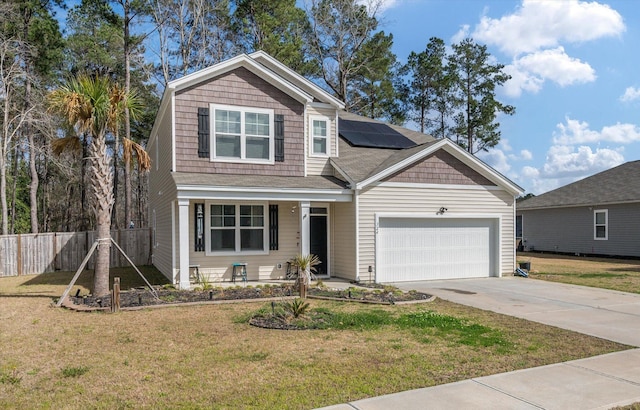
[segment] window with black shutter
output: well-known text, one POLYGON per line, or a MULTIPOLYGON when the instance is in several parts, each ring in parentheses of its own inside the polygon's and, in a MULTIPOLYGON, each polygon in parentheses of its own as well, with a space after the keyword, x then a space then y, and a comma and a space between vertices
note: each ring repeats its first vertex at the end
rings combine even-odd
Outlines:
POLYGON ((278 250, 278 205, 269 205, 269 235, 270 241, 269 250, 278 250))
POLYGON ((198 110, 198 156, 201 158, 209 158, 210 132, 209 109, 208 107, 199 107, 198 110))
POLYGON ((274 131, 275 153, 275 162, 284 162, 284 115, 280 114, 274 114, 274 131))

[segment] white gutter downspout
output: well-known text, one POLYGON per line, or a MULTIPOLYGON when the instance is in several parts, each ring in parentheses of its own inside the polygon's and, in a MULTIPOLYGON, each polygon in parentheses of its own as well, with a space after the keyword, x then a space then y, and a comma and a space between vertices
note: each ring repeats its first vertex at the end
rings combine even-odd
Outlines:
POLYGON ((355 280, 357 284, 360 282, 360 232, 360 228, 359 201, 359 196, 360 190, 355 188, 354 187, 353 193, 355 208, 355 241, 356 245, 355 254, 356 262, 355 266, 356 270, 356 276, 355 280))

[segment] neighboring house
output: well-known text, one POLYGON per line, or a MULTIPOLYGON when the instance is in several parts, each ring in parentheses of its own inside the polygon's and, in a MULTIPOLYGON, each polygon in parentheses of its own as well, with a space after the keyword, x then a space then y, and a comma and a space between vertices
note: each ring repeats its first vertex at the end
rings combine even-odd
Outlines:
POLYGON ((517 235, 521 237, 523 250, 592 255, 623 256, 640 257, 640 161, 632 161, 619 166, 538 196, 517 203, 517 235))
POLYGON ((189 287, 189 269, 197 266, 212 279, 230 279, 232 263, 247 263, 248 280, 265 280, 285 277, 286 263, 298 253, 318 255, 323 263, 317 267, 319 277, 339 277, 351 280, 383 282, 447 278, 497 276, 513 272, 515 264, 514 237, 515 198, 522 190, 515 184, 450 141, 434 139, 424 134, 344 112, 345 104, 263 52, 241 55, 168 83, 147 147, 153 161, 149 186, 149 203, 153 248, 153 265, 182 287, 189 287))

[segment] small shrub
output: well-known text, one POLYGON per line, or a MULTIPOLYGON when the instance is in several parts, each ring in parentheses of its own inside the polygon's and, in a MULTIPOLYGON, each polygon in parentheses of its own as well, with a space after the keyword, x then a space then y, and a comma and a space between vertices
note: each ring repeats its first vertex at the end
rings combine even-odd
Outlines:
POLYGON ((283 302, 283 306, 285 313, 297 318, 306 314, 310 307, 310 304, 302 299, 298 298, 291 301, 283 302))
POLYGON ((209 275, 203 273, 199 275, 199 282, 201 290, 205 291, 208 290, 212 290, 213 286, 210 280, 209 279, 209 275))
POLYGON ((81 366, 77 367, 66 367, 62 369, 62 373, 63 377, 69 378, 72 377, 79 377, 83 375, 89 371, 89 368, 85 366, 81 366))

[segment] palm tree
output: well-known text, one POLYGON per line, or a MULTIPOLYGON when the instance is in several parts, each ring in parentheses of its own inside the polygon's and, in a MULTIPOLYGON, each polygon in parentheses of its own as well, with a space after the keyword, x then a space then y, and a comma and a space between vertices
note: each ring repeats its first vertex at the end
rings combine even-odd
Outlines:
POLYGON ((127 106, 131 115, 135 116, 139 110, 140 103, 134 94, 129 94, 106 77, 92 77, 85 75, 79 75, 51 93, 48 100, 51 110, 59 114, 72 126, 76 133, 76 137, 83 134, 89 139, 89 159, 91 179, 90 203, 96 219, 96 228, 99 245, 95 264, 93 294, 98 297, 109 293, 109 267, 111 211, 114 203, 111 158, 107 151, 106 137, 110 133, 116 132, 127 106))

